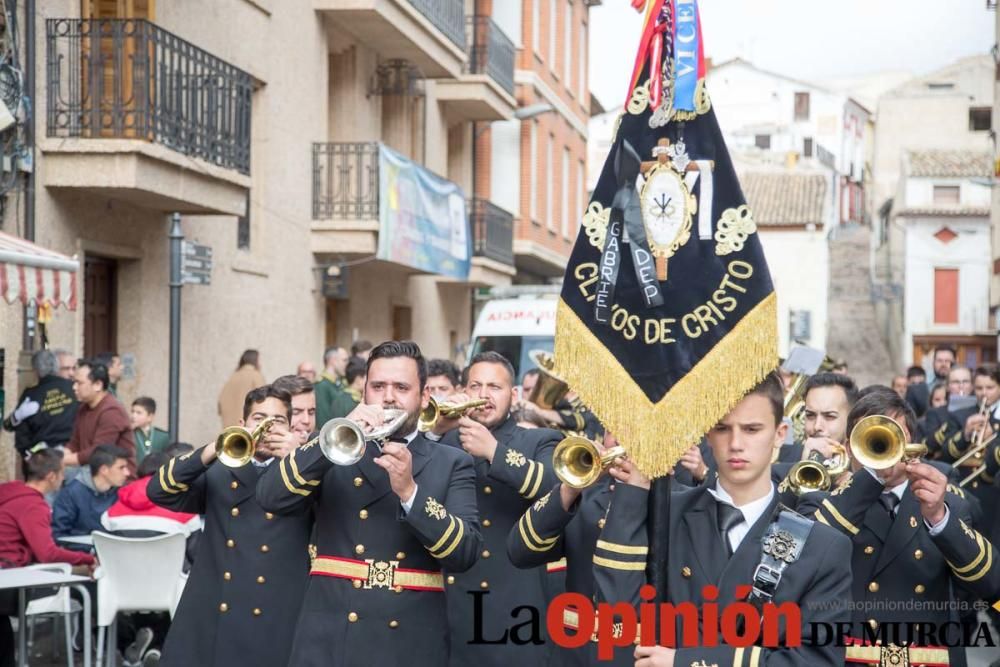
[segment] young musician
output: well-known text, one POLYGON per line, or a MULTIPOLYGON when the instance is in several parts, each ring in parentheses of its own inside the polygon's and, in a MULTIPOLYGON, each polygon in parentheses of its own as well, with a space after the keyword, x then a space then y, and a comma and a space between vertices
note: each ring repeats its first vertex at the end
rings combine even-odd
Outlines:
POLYGON ((151 501, 170 510, 204 515, 204 527, 192 570, 166 639, 160 665, 164 667, 199 665, 218 667, 287 665, 297 613, 300 609, 308 572, 308 544, 312 522, 308 515, 283 515, 267 511, 258 503, 254 492, 264 471, 277 466, 277 460, 298 446, 298 437, 288 429, 292 408, 289 392, 267 385, 250 391, 244 400, 242 425, 251 431, 267 418, 274 418, 274 425, 257 445, 255 460, 241 467, 228 467, 217 461, 215 443, 168 461, 149 481, 147 493, 151 501))
MULTIPOLYGON (((669 504, 669 544, 662 553, 667 560, 667 591, 656 591, 661 602, 705 604, 704 586, 711 585, 718 588, 718 610, 735 601, 736 586, 758 583, 772 598, 755 598, 754 602, 796 603, 801 611, 802 645, 786 647, 784 629, 779 633, 779 648, 717 646, 635 646, 634 655, 640 667, 686 667, 693 664, 747 666, 773 664, 842 665, 845 650, 832 645, 813 646, 812 623, 835 623, 848 620, 850 592, 849 540, 832 529, 791 512, 778 504, 770 469, 773 454, 784 442, 787 426, 783 421, 783 389, 779 377, 773 373, 758 385, 712 428, 707 437, 717 465, 717 482, 673 493, 669 504), (776 588, 754 580, 758 564, 775 565, 775 551, 768 545, 779 530, 792 536, 799 555, 785 566, 776 588), (824 604, 832 600, 842 601, 843 606, 824 604)), ((597 602, 637 604, 646 577, 649 480, 629 461, 620 459, 609 471, 616 480, 610 510, 593 557, 597 602)), ((677 638, 682 637, 682 624, 678 621, 677 638)))

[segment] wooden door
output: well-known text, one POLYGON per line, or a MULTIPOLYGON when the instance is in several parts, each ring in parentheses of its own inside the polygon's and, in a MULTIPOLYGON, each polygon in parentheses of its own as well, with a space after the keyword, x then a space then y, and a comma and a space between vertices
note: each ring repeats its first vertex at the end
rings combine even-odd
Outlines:
POLYGON ((89 357, 102 352, 117 349, 116 337, 117 323, 117 265, 114 260, 98 257, 87 257, 85 262, 84 341, 84 356, 89 357))

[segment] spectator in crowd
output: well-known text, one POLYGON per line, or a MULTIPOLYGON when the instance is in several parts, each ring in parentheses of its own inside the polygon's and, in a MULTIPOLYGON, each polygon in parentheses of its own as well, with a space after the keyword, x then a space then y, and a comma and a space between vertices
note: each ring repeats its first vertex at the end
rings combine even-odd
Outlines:
POLYGON ((907 378, 902 375, 895 375, 891 382, 891 387, 901 398, 905 398, 907 388, 909 385, 907 378))
POLYGON ((908 384, 912 385, 915 384, 926 384, 926 371, 920 366, 912 366, 908 368, 906 373, 908 384))
POLYGON ((316 375, 317 377, 315 366, 310 361, 303 361, 298 365, 296 374, 312 383, 316 383, 316 375))
POLYGON ((156 403, 154 399, 143 396, 134 400, 131 406, 131 421, 134 432, 137 465, 141 463, 145 457, 151 453, 163 450, 169 443, 169 436, 168 432, 153 425, 156 412, 156 403))
POLYGON ((316 423, 321 426, 333 417, 333 402, 342 389, 344 384, 347 364, 350 357, 347 350, 341 347, 328 347, 324 353, 324 363, 325 367, 320 379, 315 385, 316 415, 316 423))
POLYGON ((373 348, 373 345, 370 341, 362 339, 354 342, 351 347, 351 356, 358 357, 366 362, 373 348))
POLYGON ((221 418, 223 428, 239 424, 242 417, 243 401, 246 394, 256 388, 267 384, 261 372, 260 355, 258 351, 253 349, 248 349, 243 352, 238 363, 237 369, 224 385, 218 399, 218 413, 221 418))
POLYGON ((954 348, 947 346, 939 346, 934 349, 932 358, 933 370, 933 377, 927 379, 927 383, 928 387, 937 382, 947 382, 948 374, 957 359, 957 356, 954 348))
POLYGON ((947 385, 941 383, 937 383, 932 386, 930 392, 928 409, 931 410, 937 408, 946 406, 948 401, 947 385))
POLYGON ((23 458, 34 446, 43 443, 51 447, 62 447, 69 441, 73 431, 73 426, 79 404, 73 391, 73 383, 58 374, 58 356, 50 350, 40 350, 32 355, 32 366, 38 378, 38 383, 23 392, 14 411, 3 422, 4 429, 15 432, 15 448, 23 458))
POLYGON ((139 478, 119 489, 116 500, 101 516, 100 522, 103 528, 109 532, 128 537, 147 537, 163 534, 182 533, 187 536, 202 528, 202 520, 198 515, 171 511, 154 504, 146 496, 146 488, 152 475, 171 458, 163 451, 155 451, 147 455, 139 465, 138 472, 139 478))
POLYGON ((366 362, 358 357, 352 357, 348 362, 346 370, 345 385, 334 397, 332 409, 332 417, 346 417, 360 402, 365 385, 366 371, 366 362))
POLYGON ((92 360, 82 359, 78 361, 73 388, 80 405, 64 459, 66 465, 83 466, 88 464, 90 455, 99 444, 111 444, 126 451, 131 472, 135 471, 135 445, 130 418, 123 405, 108 392, 109 380, 107 367, 92 360))
POLYGON ((57 539, 70 536, 87 535, 96 530, 102 530, 101 517, 116 501, 119 487, 124 485, 129 475, 129 452, 112 445, 102 445, 94 449, 89 458, 90 475, 80 475, 65 486, 56 498, 53 509, 52 528, 53 536, 57 539))
MULTIPOLYGON (((22 567, 29 564, 63 562, 79 566, 94 566, 95 560, 90 554, 72 551, 58 547, 53 539, 51 528, 51 510, 44 497, 56 491, 62 486, 63 478, 62 452, 54 448, 45 448, 31 454, 23 463, 24 481, 12 481, 0 485, 0 568, 22 567)), ((0 665, 13 665, 15 645, 14 636, 9 617, 17 614, 17 591, 12 589, 0 592, 0 665)))
POLYGON ((455 364, 448 360, 442 359, 433 359, 428 361, 428 375, 426 385, 431 395, 440 398, 445 397, 460 390, 460 373, 455 364))
POLYGON ((102 364, 107 367, 109 380, 108 391, 118 399, 117 386, 123 374, 124 368, 120 356, 115 352, 104 352, 93 357, 97 363, 102 364))
POLYGON ((58 364, 58 369, 57 374, 62 377, 72 382, 75 376, 76 364, 77 357, 64 349, 56 349, 52 351, 56 356, 58 364))

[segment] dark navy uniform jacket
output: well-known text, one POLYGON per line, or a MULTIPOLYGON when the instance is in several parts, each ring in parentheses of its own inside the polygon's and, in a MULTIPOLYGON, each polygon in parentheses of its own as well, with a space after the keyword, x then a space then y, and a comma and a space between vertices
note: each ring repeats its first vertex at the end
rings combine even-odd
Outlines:
MULTIPOLYGON (((169 461, 150 480, 146 493, 154 503, 176 511, 203 514, 205 524, 193 566, 167 636, 161 663, 164 667, 214 666, 267 667, 286 664, 291 650, 295 619, 302 602, 308 577, 308 540, 312 521, 310 516, 280 516, 261 507, 255 496, 261 470, 252 465, 231 469, 214 460, 207 468, 201 463, 201 449, 169 461)), ((272 461, 270 468, 277 468, 277 461, 272 461)))
POLYGON ((470 568, 483 550, 475 497, 475 473, 472 458, 462 450, 440 446, 419 434, 408 444, 417 491, 409 512, 404 513, 399 497, 392 491, 388 474, 373 461, 380 454, 374 443, 368 443, 365 455, 356 465, 336 466, 323 455, 318 445, 305 445, 280 461, 262 477, 257 492, 261 505, 280 516, 303 516, 315 510, 316 555, 297 626, 290 665, 294 667, 371 667, 377 665, 423 665, 441 667, 448 664, 449 631, 442 580, 442 569, 460 573, 470 568))
MULTIPOLYGON (((545 644, 469 644, 475 637, 475 593, 482 593, 481 635, 485 639, 497 640, 510 626, 529 620, 527 612, 513 619, 512 614, 518 606, 527 605, 544 612, 546 602, 543 581, 547 574, 544 566, 525 571, 513 566, 506 554, 507 535, 526 509, 538 498, 546 494, 556 482, 552 464, 553 449, 563 436, 557 431, 549 429, 523 429, 509 417, 491 431, 498 442, 492 463, 482 458, 475 458, 476 494, 484 541, 479 560, 465 572, 448 572, 446 587, 451 644, 450 666, 459 667, 469 665, 507 667, 514 661, 522 661, 526 665, 543 663, 547 650, 545 644)), ((438 447, 461 450, 457 428, 444 436, 438 447)), ((540 638, 544 639, 544 613, 540 621, 540 638)), ((525 629, 518 634, 529 634, 525 629)))

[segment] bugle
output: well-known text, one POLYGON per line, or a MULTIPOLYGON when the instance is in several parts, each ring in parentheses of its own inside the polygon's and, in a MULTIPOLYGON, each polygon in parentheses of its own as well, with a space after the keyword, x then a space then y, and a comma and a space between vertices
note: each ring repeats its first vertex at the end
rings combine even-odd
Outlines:
POLYGON ((533 350, 529 352, 529 357, 539 370, 538 378, 527 400, 544 409, 553 409, 565 396, 569 390, 568 384, 554 372, 554 359, 551 354, 543 350, 533 350))
POLYGON ((987 417, 987 422, 974 433, 972 441, 967 451, 952 463, 952 467, 957 467, 966 466, 970 459, 978 459, 967 465, 976 466, 977 470, 982 466, 979 462, 983 457, 986 449, 993 441, 996 437, 996 432, 992 433, 989 437, 984 436, 989 423, 988 415, 990 411, 985 398, 981 401, 978 415, 981 417, 987 417))
POLYGON ((558 443, 553 453, 553 465, 555 474, 560 481, 570 487, 580 489, 588 487, 597 481, 604 470, 611 465, 616 458, 626 454, 625 448, 619 445, 608 449, 602 454, 594 442, 586 438, 578 436, 568 436, 558 443))
POLYGON ((270 429, 276 421, 276 417, 268 417, 259 423, 252 432, 241 426, 235 426, 227 427, 217 438, 215 445, 216 456, 223 465, 234 468, 246 465, 254 458, 258 442, 270 429))
POLYGON ((336 465, 348 466, 356 463, 364 457, 368 441, 374 442, 380 449, 383 442, 397 431, 407 419, 408 414, 402 409, 388 409, 384 411, 386 421, 383 425, 366 434, 360 425, 346 418, 334 418, 324 424, 318 436, 302 447, 308 447, 318 442, 321 451, 326 458, 336 465))
POLYGON ((483 399, 470 400, 463 403, 438 402, 434 397, 430 397, 427 407, 421 411, 418 421, 418 431, 423 432, 432 431, 440 418, 451 419, 463 416, 469 411, 487 404, 489 400, 483 399))
POLYGON ((860 420, 855 426, 850 435, 851 454, 860 464, 873 470, 882 470, 890 468, 901 461, 915 460, 927 455, 927 446, 920 443, 909 443, 901 426, 892 418, 882 415, 870 415, 860 420))
POLYGON ((846 448, 842 445, 836 443, 833 447, 834 452, 830 458, 823 460, 818 460, 812 455, 819 455, 815 451, 810 453, 810 457, 796 463, 791 468, 787 476, 790 489, 798 495, 809 492, 820 490, 825 491, 830 489, 835 479, 849 469, 850 463, 846 448))

